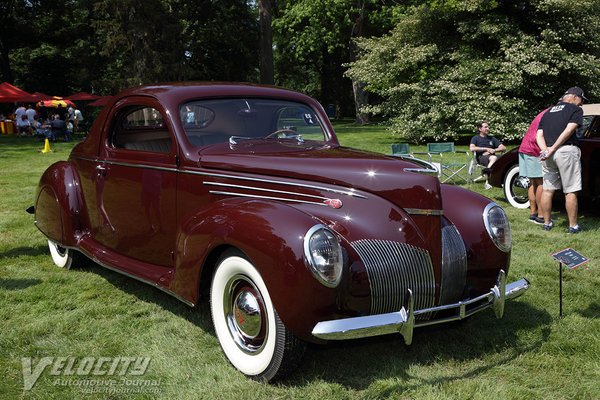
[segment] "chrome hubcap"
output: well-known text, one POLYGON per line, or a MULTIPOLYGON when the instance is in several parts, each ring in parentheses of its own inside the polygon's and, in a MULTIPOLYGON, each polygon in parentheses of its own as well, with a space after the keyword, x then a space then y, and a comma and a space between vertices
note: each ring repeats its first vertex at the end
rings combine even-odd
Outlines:
POLYGON ((232 278, 224 295, 224 300, 225 314, 229 331, 231 336, 238 347, 244 352, 250 354, 255 354, 260 353, 265 342, 267 331, 266 315, 265 308, 261 294, 251 281, 245 277, 237 276, 232 278))
POLYGON ((251 291, 245 289, 240 291, 234 301, 233 312, 235 322, 241 334, 250 339, 256 338, 260 333, 262 324, 261 317, 261 311, 257 299, 251 291))
POLYGON ((515 200, 521 203, 528 201, 528 188, 530 183, 528 178, 524 177, 516 176, 512 183, 511 187, 513 195, 515 200))

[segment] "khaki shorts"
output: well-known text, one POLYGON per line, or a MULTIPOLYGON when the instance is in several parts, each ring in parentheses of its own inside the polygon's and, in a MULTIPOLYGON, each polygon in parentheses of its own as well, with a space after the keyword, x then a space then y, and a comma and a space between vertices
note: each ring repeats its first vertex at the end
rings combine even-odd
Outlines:
POLYGON ((582 190, 581 165, 580 158, 581 152, 578 146, 570 145, 563 145, 548 159, 542 162, 543 174, 543 188, 549 190, 561 190, 565 193, 572 193, 582 190))

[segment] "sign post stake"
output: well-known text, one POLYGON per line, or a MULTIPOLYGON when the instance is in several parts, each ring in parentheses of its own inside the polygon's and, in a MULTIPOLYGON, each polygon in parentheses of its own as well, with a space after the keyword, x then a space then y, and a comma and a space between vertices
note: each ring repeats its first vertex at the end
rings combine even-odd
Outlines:
POLYGON ((559 315, 561 319, 563 316, 563 265, 567 266, 569 269, 573 269, 589 261, 589 259, 571 248, 568 248, 555 253, 551 255, 555 260, 559 262, 559 315))
POLYGON ((559 317, 562 318, 563 316, 563 266, 562 262, 559 262, 559 317))

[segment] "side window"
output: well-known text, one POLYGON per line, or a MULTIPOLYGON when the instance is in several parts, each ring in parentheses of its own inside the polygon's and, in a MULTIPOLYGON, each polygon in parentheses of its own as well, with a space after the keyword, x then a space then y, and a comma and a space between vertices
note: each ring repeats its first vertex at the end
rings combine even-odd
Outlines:
POLYGON ((283 108, 279 111, 276 126, 277 130, 284 129, 292 130, 302 135, 305 140, 311 140, 324 141, 324 135, 318 117, 308 107, 298 106, 291 106, 283 108))
MULTIPOLYGON (((593 120, 589 125, 590 125, 588 131, 587 131, 585 136, 587 137, 594 138, 600 138, 600 117, 596 116, 597 117, 590 117, 594 119, 593 120)), ((584 117, 584 121, 586 117, 584 117)))
POLYGON ((121 148, 131 150, 148 152, 169 153, 172 145, 172 139, 165 125, 163 116, 159 111, 152 107, 144 106, 131 106, 121 110, 115 119, 115 123, 112 134, 112 145, 117 148, 121 148))

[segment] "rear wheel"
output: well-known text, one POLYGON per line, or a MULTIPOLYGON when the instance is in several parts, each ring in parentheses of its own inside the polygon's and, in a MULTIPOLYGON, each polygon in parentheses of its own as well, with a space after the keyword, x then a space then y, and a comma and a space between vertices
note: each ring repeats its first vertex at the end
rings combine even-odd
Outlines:
POLYGON ((57 243, 51 240, 48 240, 48 244, 51 256, 53 261, 55 265, 61 268, 70 269, 74 267, 80 267, 85 260, 85 256, 78 252, 74 250, 63 247, 57 243))
POLYGON ((528 178, 519 176, 519 166, 517 164, 509 169, 504 179, 504 192, 507 200, 513 207, 522 209, 527 208, 530 206, 528 195, 528 189, 530 182, 528 178))
POLYGON ((211 312, 216 334, 224 353, 233 366, 252 379, 268 381, 283 377, 297 366, 305 350, 305 343, 296 338, 284 325, 273 306, 266 286, 260 274, 252 264, 238 252, 229 252, 222 257, 217 266, 211 283, 211 312))

